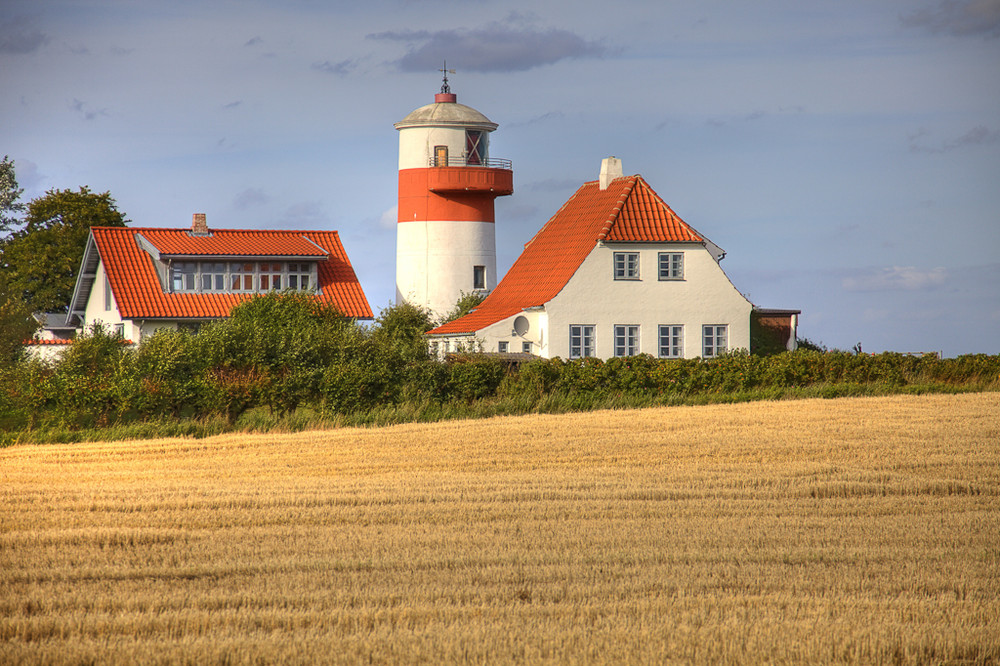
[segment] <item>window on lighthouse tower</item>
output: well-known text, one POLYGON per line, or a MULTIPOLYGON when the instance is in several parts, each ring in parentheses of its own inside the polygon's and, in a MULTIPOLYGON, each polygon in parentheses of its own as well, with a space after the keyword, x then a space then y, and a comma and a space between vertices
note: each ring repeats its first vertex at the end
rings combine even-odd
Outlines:
POLYGON ((486 157, 486 148, 483 131, 471 130, 466 130, 466 160, 468 165, 479 165, 483 163, 486 157))

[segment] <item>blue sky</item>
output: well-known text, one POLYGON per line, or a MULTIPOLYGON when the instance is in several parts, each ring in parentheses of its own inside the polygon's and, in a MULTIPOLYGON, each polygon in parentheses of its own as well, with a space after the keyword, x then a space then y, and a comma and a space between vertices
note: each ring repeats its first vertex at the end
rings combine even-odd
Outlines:
POLYGON ((885 351, 1000 352, 1000 0, 569 1, 377 0, 366 2, 7 0, 0 7, 0 151, 13 157, 27 200, 54 188, 109 190, 134 226, 188 226, 193 212, 206 212, 210 226, 225 228, 337 228, 375 311, 393 299, 397 134, 391 124, 432 99, 440 84, 439 63, 447 57, 453 93, 501 125, 491 138, 491 154, 514 162, 515 194, 497 201, 498 268, 504 273, 529 238, 584 181, 596 179, 602 157, 619 156, 627 174, 640 173, 680 216, 727 251, 723 266, 737 288, 759 306, 802 309, 800 335, 830 347, 885 351))

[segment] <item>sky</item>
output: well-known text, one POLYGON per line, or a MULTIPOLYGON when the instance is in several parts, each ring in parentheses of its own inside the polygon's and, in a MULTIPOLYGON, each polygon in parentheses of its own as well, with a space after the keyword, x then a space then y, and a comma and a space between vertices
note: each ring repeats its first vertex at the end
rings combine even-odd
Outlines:
POLYGON ((504 274, 526 242, 584 182, 597 179, 602 158, 617 155, 626 174, 640 174, 681 218, 728 252, 721 265, 736 287, 757 306, 801 310, 799 335, 829 348, 908 352, 1000 353, 1000 0, 507 0, 370 0, 364 3, 311 0, 2 0, 0 12, 0 152, 14 159, 25 202, 55 188, 109 191, 133 227, 188 227, 197 211, 215 228, 337 229, 375 313, 394 300, 396 174, 398 135, 392 124, 434 99, 445 58, 457 98, 500 125, 491 137, 490 156, 513 160, 515 193, 496 202, 498 270, 504 274))

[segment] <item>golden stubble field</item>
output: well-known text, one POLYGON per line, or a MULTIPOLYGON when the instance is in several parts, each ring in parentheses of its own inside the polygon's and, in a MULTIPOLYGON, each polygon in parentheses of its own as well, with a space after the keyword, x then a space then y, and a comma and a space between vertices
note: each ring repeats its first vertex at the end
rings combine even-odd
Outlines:
POLYGON ((703 662, 997 662, 1000 649, 1000 393, 799 401, 507 418, 301 434, 16 447, 0 450, 0 663, 154 663, 561 662, 614 663, 703 662))

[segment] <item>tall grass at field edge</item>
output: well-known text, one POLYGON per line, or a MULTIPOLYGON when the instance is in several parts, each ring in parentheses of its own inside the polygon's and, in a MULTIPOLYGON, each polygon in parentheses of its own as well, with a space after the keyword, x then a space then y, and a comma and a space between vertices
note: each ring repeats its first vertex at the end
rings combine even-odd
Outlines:
POLYGON ((71 429, 61 428, 45 428, 15 432, 0 432, 0 448, 21 444, 69 443, 91 441, 121 441, 160 438, 205 438, 227 433, 291 433, 315 430, 329 430, 347 427, 381 427, 410 423, 422 423, 531 414, 563 414, 602 410, 619 410, 677 406, 697 406, 767 401, 936 394, 956 394, 1000 391, 997 381, 987 384, 977 382, 961 385, 939 382, 926 382, 905 385, 846 383, 825 383, 802 387, 773 387, 725 392, 684 394, 619 392, 604 394, 558 390, 538 396, 522 395, 483 398, 467 402, 459 401, 443 402, 426 397, 344 414, 325 410, 322 405, 302 406, 282 417, 265 407, 250 408, 232 423, 222 416, 184 418, 117 424, 102 428, 71 429))

